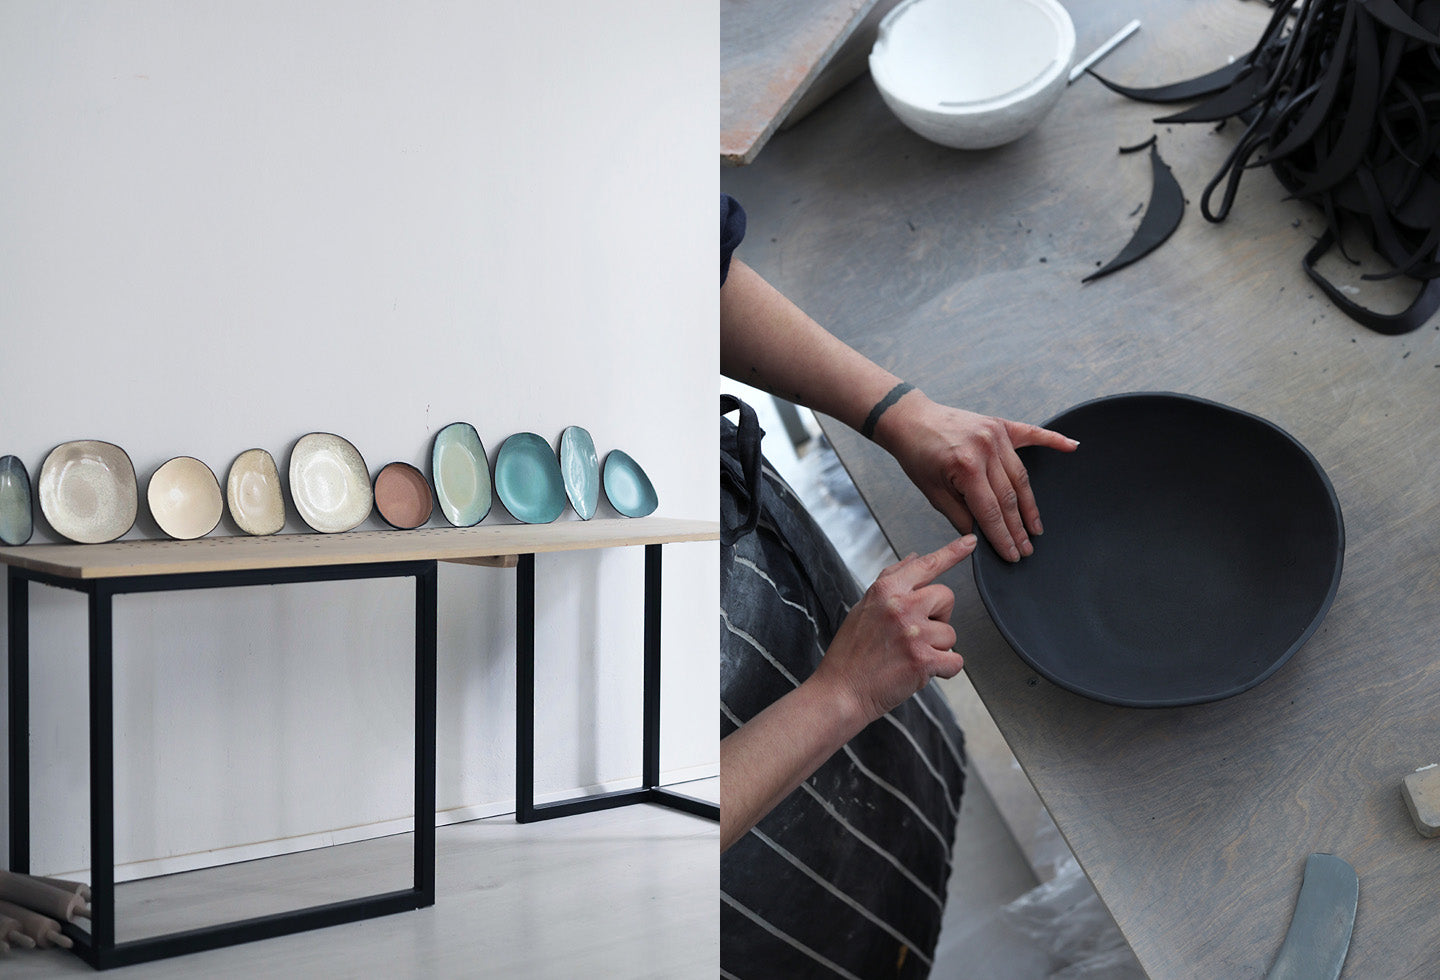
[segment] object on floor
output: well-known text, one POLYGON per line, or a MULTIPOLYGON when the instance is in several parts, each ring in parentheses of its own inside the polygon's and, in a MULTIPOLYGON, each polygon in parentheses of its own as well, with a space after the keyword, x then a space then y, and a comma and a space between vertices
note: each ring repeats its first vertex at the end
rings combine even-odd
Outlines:
POLYGON ((1145 973, 1075 859, 1071 856, 1063 862, 1054 877, 1001 908, 1000 920, 1043 950, 1050 959, 1049 977, 1055 980, 1104 977, 1108 980, 1145 980, 1145 973))
MULTIPOLYGON (((1433 168, 1440 104, 1433 96, 1440 46, 1435 5, 1419 4, 1413 16, 1391 0, 1315 0, 1299 5, 1279 3, 1257 45, 1230 67, 1184 84, 1206 93, 1203 103, 1155 122, 1237 122, 1245 127, 1231 153, 1205 189, 1199 203, 1206 220, 1221 222, 1232 207, 1241 177, 1252 166, 1269 165, 1290 196, 1316 205, 1324 215, 1327 232, 1301 263, 1309 276, 1344 314, 1378 333, 1399 334, 1415 330, 1440 308, 1440 180, 1433 168), (1410 305, 1400 313, 1382 314, 1357 303, 1315 268, 1320 257, 1344 239, 1352 227, 1389 267, 1364 279, 1412 278, 1420 285, 1410 305)), ((1133 98, 1150 99, 1155 91, 1105 84, 1133 98)))
POLYGON ((1156 249, 1173 233, 1182 219, 1185 203, 1184 194, 1170 169, 1158 154, 1156 137, 1152 136, 1147 142, 1134 147, 1121 148, 1120 153, 1125 154, 1148 148, 1151 166, 1152 182, 1150 198, 1139 226, 1127 245, 1106 265, 1083 278, 1081 282, 1089 282, 1107 275, 1137 261, 1156 249))
POLYGON ((1347 861, 1330 854, 1316 853, 1309 856, 1293 917, 1275 961, 1266 976, 1267 980, 1334 980, 1340 975, 1348 950, 1358 901, 1359 883, 1355 870, 1347 861))
POLYGON ((77 917, 90 918, 90 910, 85 900, 78 893, 53 886, 44 881, 25 874, 0 870, 0 901, 8 902, 63 921, 73 921, 77 917))
POLYGON ((1429 838, 1440 835, 1440 765, 1432 764, 1421 768, 1406 776, 1402 782, 1402 794, 1409 812, 1418 832, 1423 836, 1429 838))

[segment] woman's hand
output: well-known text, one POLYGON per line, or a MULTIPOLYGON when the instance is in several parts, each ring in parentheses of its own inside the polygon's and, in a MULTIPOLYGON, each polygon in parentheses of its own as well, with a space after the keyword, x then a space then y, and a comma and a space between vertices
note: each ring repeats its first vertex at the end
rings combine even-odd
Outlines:
POLYGON ((957 636, 949 621, 955 602, 953 591, 934 580, 973 552, 978 539, 968 534, 923 557, 912 555, 883 570, 843 622, 811 679, 832 689, 842 710, 853 710, 860 729, 919 691, 933 676, 954 677, 963 667, 963 658, 952 650, 957 636))
POLYGON ((1001 556, 1013 562, 1034 552, 1029 536, 1043 533, 1039 512, 1025 469, 1015 451, 1024 446, 1041 446, 1065 452, 1073 451, 1080 444, 1066 436, 1034 425, 990 417, 937 404, 918 391, 912 391, 889 408, 879 420, 874 439, 889 451, 927 498, 962 533, 978 528, 1001 556))

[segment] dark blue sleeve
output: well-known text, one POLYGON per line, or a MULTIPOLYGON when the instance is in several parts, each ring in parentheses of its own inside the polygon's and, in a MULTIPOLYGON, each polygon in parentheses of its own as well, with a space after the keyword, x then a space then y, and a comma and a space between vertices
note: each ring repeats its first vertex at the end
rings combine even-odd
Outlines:
POLYGON ((727 277, 732 254, 744 237, 746 226, 746 215, 740 204, 729 195, 722 193, 720 199, 720 279, 722 287, 727 277))

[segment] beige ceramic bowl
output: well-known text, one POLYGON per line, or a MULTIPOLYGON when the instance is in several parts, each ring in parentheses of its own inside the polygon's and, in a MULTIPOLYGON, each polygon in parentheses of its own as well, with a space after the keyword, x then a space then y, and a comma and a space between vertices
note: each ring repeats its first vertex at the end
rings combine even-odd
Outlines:
POLYGON ((248 534, 261 536, 278 533, 285 525, 285 507, 280 475, 272 455, 264 449, 256 448, 241 453, 232 464, 227 478, 226 499, 232 517, 241 530, 248 534))
POLYGON ((153 473, 147 487, 147 501, 152 515, 161 529, 172 538, 187 540, 205 536, 217 526, 223 512, 223 500, 218 482, 214 474, 205 463, 188 455, 169 459, 153 473))

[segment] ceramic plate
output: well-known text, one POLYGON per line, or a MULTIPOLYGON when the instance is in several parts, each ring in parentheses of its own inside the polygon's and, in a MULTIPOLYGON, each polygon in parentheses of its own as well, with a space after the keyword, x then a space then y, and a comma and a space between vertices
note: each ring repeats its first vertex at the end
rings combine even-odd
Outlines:
POLYGON ((33 533, 33 498, 30 480, 23 463, 16 455, 0 456, 0 543, 12 546, 21 545, 27 542, 33 533))
POLYGON ((417 468, 407 463, 397 461, 387 464, 377 476, 374 486, 375 507, 385 522, 398 529, 413 529, 425 523, 430 517, 433 510, 433 498, 430 486, 423 473, 417 468))
POLYGON ((566 493, 577 514, 587 521, 595 515, 600 491, 600 475, 597 455, 591 435, 583 428, 571 425, 562 432, 560 444, 560 462, 566 493))
POLYGON ((256 448, 241 453, 231 465, 226 484, 226 500, 231 515, 241 530, 248 534, 260 536, 273 534, 281 530, 285 523, 285 507, 280 475, 272 455, 267 450, 256 448))
POLYGON ((152 515, 162 531, 173 538, 184 540, 203 537, 217 526, 223 512, 223 500, 218 482, 214 474, 205 463, 192 457, 180 456, 168 460, 152 474, 147 487, 147 501, 152 515))
POLYGON ((101 543, 121 537, 133 526, 138 508, 138 490, 133 465, 122 448, 96 439, 66 442, 52 450, 43 463, 38 482, 38 494, 42 513, 57 533, 77 543, 101 543))
POLYGON ((289 479, 292 497, 303 520, 314 530, 324 533, 336 533, 352 529, 368 518, 373 506, 373 495, 368 470, 362 456, 352 444, 340 436, 328 433, 310 433, 298 440, 290 456, 289 479))
POLYGON ((1029 667, 1061 687, 1093 699, 1137 708, 1183 705, 1216 700, 1246 691, 1278 670, 1318 628, 1336 593, 1343 563, 1344 533, 1338 498, 1316 459, 1294 438, 1261 417, 1191 396, 1165 393, 1130 393, 1083 403, 1044 424, 1082 444, 1073 455, 1030 447, 1019 450, 1046 525, 1031 556, 1010 564, 983 542, 971 559, 979 594, 1001 634, 1029 667))
POLYGON ((442 514, 451 525, 462 527, 474 526, 490 512, 493 498, 492 483, 488 460, 482 443, 474 427, 467 422, 455 422, 444 427, 435 437, 431 459, 435 493, 442 514))
POLYGON ((650 514, 658 507, 658 497, 647 475, 635 460, 621 450, 612 450, 606 457, 603 475, 604 486, 607 498, 617 511, 627 517, 642 517, 650 514))
POLYGON ((542 437, 533 433, 519 433, 509 437, 502 445, 497 456, 495 472, 495 488, 502 502, 513 516, 526 523, 538 524, 553 522, 562 513, 567 499, 562 475, 556 454, 542 437))

